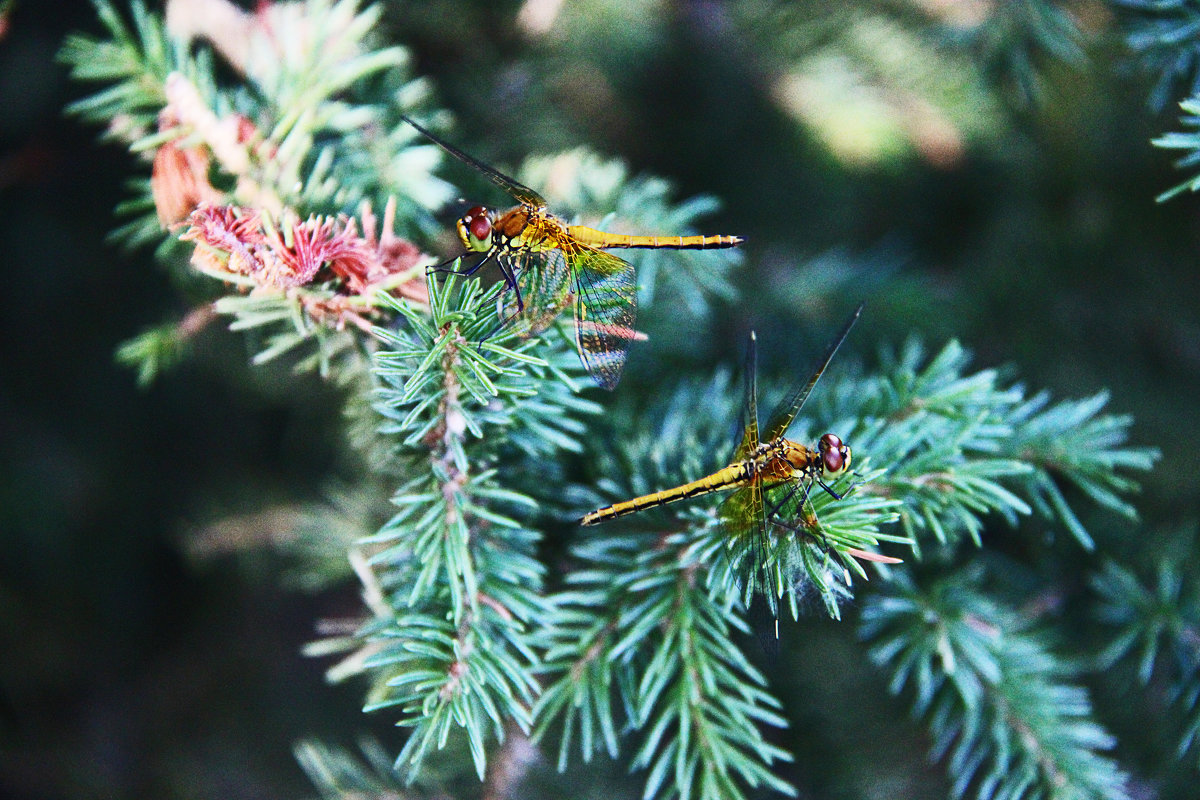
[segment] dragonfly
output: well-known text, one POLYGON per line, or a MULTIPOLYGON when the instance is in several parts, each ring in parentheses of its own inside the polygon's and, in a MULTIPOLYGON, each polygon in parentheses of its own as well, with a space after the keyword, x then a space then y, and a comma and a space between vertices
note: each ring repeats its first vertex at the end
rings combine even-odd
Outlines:
MULTIPOLYGON (((593 511, 580 518, 581 525, 593 525, 650 508, 718 491, 734 490, 721 506, 721 516, 727 532, 735 536, 758 536, 754 541, 764 541, 768 521, 795 531, 812 525, 816 515, 806 508, 810 491, 815 485, 838 501, 843 498, 831 485, 837 478, 851 471, 852 449, 833 433, 822 434, 813 448, 786 438, 785 434, 862 312, 861 303, 829 345, 819 365, 809 378, 795 387, 779 404, 770 416, 760 436, 757 408, 756 367, 756 336, 751 334, 746 367, 746 427, 729 465, 709 475, 673 488, 641 496, 593 511), (780 518, 779 511, 797 499, 802 519, 796 523, 780 518), (765 499, 766 492, 782 488, 783 496, 768 509, 765 499)), ((844 552, 859 559, 884 563, 899 563, 900 559, 847 547, 844 552)))
POLYGON ((530 320, 532 333, 544 328, 553 314, 535 318, 527 313, 518 278, 527 272, 536 274, 527 280, 539 288, 539 294, 548 298, 570 294, 574 315, 576 344, 586 370, 601 387, 612 390, 620 380, 631 341, 638 336, 634 328, 636 315, 636 272, 629 263, 605 250, 612 248, 712 249, 733 247, 743 243, 742 237, 724 235, 654 236, 615 234, 580 225, 569 225, 549 211, 547 201, 535 191, 451 145, 408 117, 401 118, 452 156, 475 169, 513 198, 518 205, 504 211, 474 205, 456 223, 459 238, 469 254, 482 254, 477 262, 459 271, 440 265, 433 270, 471 276, 489 262, 498 265, 508 290, 515 296, 516 311, 508 317, 524 316, 530 320))

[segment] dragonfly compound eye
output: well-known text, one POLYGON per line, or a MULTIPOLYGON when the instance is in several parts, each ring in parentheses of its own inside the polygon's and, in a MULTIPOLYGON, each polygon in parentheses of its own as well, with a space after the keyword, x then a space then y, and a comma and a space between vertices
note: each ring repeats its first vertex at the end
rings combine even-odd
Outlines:
POLYGON ((830 451, 836 451, 844 446, 839 437, 831 433, 827 433, 820 437, 818 445, 819 450, 823 453, 830 451))
POLYGON ((487 209, 481 206, 477 206, 470 209, 459 222, 459 231, 464 243, 469 249, 479 251, 488 250, 491 246, 492 233, 493 229, 490 215, 487 209))
POLYGON ((848 468, 851 460, 850 448, 843 443, 836 435, 828 433, 820 438, 818 445, 823 469, 828 473, 836 474, 848 468))

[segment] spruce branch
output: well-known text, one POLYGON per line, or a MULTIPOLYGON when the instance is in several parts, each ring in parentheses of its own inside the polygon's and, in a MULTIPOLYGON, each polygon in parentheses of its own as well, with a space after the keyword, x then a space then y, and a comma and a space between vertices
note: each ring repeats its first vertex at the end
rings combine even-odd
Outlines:
POLYGON ((209 304, 194 309, 180 321, 157 326, 120 345, 116 353, 116 359, 119 363, 137 370, 138 386, 145 387, 153 383, 156 377, 184 359, 191 339, 216 319, 215 309, 209 304))
POLYGON ((1071 509, 1058 485, 1065 479, 1101 505, 1131 518, 1133 509, 1121 496, 1136 490, 1137 484, 1118 470, 1149 470, 1160 455, 1155 448, 1126 446, 1131 418, 1100 414, 1108 398, 1104 392, 1086 400, 1051 403, 1044 392, 1027 399, 1023 386, 1002 387, 995 369, 966 374, 970 354, 953 341, 924 365, 924 350, 912 341, 897 355, 885 354, 883 377, 867 381, 865 391, 855 391, 848 412, 859 420, 859 427, 847 435, 859 448, 891 467, 884 475, 861 489, 904 500, 900 518, 906 534, 918 545, 923 532, 932 533, 940 544, 953 542, 964 533, 978 544, 987 513, 998 512, 1011 523, 1035 510, 1045 518, 1060 520, 1084 548, 1092 548, 1092 539, 1071 509))
POLYGON ((898 572, 880 593, 868 598, 863 610, 861 634, 870 644, 871 660, 892 673, 891 690, 913 696, 913 712, 931 728, 935 758, 945 759, 955 797, 1000 798, 1126 798, 1125 775, 1102 751, 1111 749, 1115 741, 1094 721, 1086 690, 1068 682, 1073 675, 1049 649, 1041 636, 1026 628, 1017 612, 985 597, 980 586, 981 570, 973 569, 957 576, 940 578, 924 587, 898 572))
MULTIPOLYGON (((756 788, 790 789, 772 770, 788 754, 770 744, 761 728, 783 726, 779 706, 739 647, 747 604, 756 592, 793 610, 814 593, 834 617, 866 570, 856 557, 881 542, 952 546, 968 536, 978 544, 995 516, 1010 522, 1031 511, 1062 525, 1086 548, 1092 541, 1071 507, 1073 493, 1132 519, 1130 471, 1151 468, 1157 452, 1126 445, 1130 420, 1103 414, 1105 395, 1058 403, 1001 382, 995 370, 969 371, 966 352, 953 343, 930 358, 915 344, 886 357, 879 375, 830 376, 791 436, 804 441, 834 429, 854 446, 858 478, 776 511, 764 539, 733 541, 721 525, 719 497, 704 498, 588 536, 572 549, 565 591, 546 597, 538 548, 547 516, 674 485, 724 465, 742 408, 727 376, 669 391, 658 411, 614 418, 617 435, 588 437, 584 419, 598 408, 576 394, 583 381, 566 322, 533 337, 500 325, 502 289, 454 279, 425 286, 421 252, 403 238, 440 229, 429 213, 453 193, 433 172, 441 153, 397 120, 426 99, 427 84, 409 77, 407 52, 371 42, 380 7, 339 0, 272 4, 270 25, 251 14, 230 31, 166 27, 135 1, 132 28, 98 0, 112 42, 75 38, 63 52, 79 78, 113 83, 75 109, 145 155, 149 172, 126 207, 136 241, 166 241, 162 227, 185 220, 201 289, 197 317, 225 316, 257 345, 258 362, 288 354, 347 390, 353 433, 393 492, 394 516, 368 537, 370 493, 353 492, 290 522, 302 542, 326 535, 303 576, 315 583, 335 579, 330 547, 344 547, 363 584, 367 620, 312 648, 314 652, 352 651, 330 677, 369 676, 368 708, 389 709, 411 731, 398 761, 409 781, 430 773, 434 752, 451 750, 482 779, 522 731, 563 732, 558 754, 628 751, 650 794, 740 798, 756 788), (597 488, 572 487, 566 500, 551 495, 567 482, 563 454, 582 452, 594 444, 597 488), (219 87, 213 77, 214 56, 226 60, 243 82, 219 87), (285 34, 266 48, 251 47, 269 29, 285 34), (381 227, 370 208, 390 197, 381 227)), ((1063 796, 1122 795, 1120 772, 1100 754, 1108 739, 1091 720, 1086 698, 1050 663, 1049 648, 970 582, 919 591, 896 570, 881 574, 876 654, 885 668, 917 671, 916 690, 961 793, 1063 796)), ((716 203, 705 196, 673 205, 665 181, 628 177, 622 164, 575 152, 529 162, 519 175, 580 221, 637 232, 689 232, 716 203)), ((677 324, 677 310, 708 314, 712 296, 727 297, 735 251, 636 256, 649 325, 677 324)), ((330 797, 354 790, 401 797, 376 751, 361 770, 349 756, 311 744, 298 755, 330 797)), ((182 354, 192 327, 186 323, 145 334, 123 352, 149 376, 182 354)), ((919 143, 952 155, 961 129, 986 129, 995 109, 975 88, 965 88, 947 141, 919 143)), ((880 42, 879 30, 858 24, 848 33, 862 50, 880 42)), ((917 76, 896 95, 930 94, 926 58, 917 76)), ((906 73, 898 64, 877 63, 873 83, 906 73)), ((1181 680, 1181 707, 1193 712, 1200 695, 1181 680)), ((910 54, 928 52, 911 38, 898 40, 910 54)), ((159 254, 182 265, 178 244, 159 254)), ((1023 3, 1012 14, 1050 4, 1023 3)))
POLYGON ((1180 88, 1184 96, 1196 95, 1200 89, 1200 5, 1193 0, 1112 0, 1122 12, 1122 25, 1125 30, 1125 41, 1139 67, 1157 77, 1148 101, 1153 110, 1160 111, 1167 107, 1180 88))
MULTIPOLYGON (((931 536, 942 546, 970 537, 979 545, 986 522, 996 513, 1010 522, 1035 510, 1050 519, 1075 520, 1055 483, 1070 481, 1102 505, 1128 515, 1125 495, 1136 487, 1122 472, 1150 468, 1157 451, 1126 446, 1129 418, 1101 414, 1107 396, 1051 404, 1044 392, 1027 399, 1023 387, 1002 385, 997 370, 968 371, 969 354, 953 341, 931 357, 913 341, 897 353, 885 352, 881 373, 846 377, 832 370, 813 404, 787 435, 806 442, 825 430, 837 431, 853 447, 861 475, 840 500, 821 492, 809 496, 810 507, 790 509, 801 525, 770 525, 767 542, 736 541, 720 523, 720 498, 709 496, 645 512, 598 530, 572 551, 579 564, 553 607, 554 635, 545 660, 554 677, 536 708, 540 736, 561 723, 560 766, 577 734, 585 759, 601 747, 615 755, 623 727, 642 731, 641 719, 661 720, 660 699, 687 692, 685 652, 667 645, 688 640, 677 597, 666 592, 686 584, 734 621, 755 590, 796 609, 804 591, 816 591, 833 617, 850 591, 850 568, 867 577, 853 553, 881 541, 916 542, 931 536), (899 536, 878 531, 898 513, 903 529, 899 536), (696 570, 682 584, 671 577, 684 568, 696 570)), ((1121 775, 1112 762, 1095 753, 1109 742, 1092 720, 1082 691, 1061 683, 1056 664, 1036 638, 1019 630, 990 644, 967 637, 977 617, 1006 632, 1016 624, 1011 613, 991 605, 971 612, 955 631, 967 638, 945 642, 907 626, 890 640, 915 648, 894 671, 906 677, 921 658, 922 715, 927 712, 944 752, 949 752, 959 796, 975 789, 979 796, 1103 796, 1099 787, 1115 787, 1113 797, 1121 797, 1121 775), (979 675, 964 674, 941 656, 971 660, 979 675), (977 702, 992 702, 991 717, 965 717, 977 702), (999 687, 985 687, 981 676, 1005 680, 999 687), (960 694, 932 693, 945 685, 960 694)), ((651 411, 616 419, 614 425, 630 434, 596 453, 594 460, 603 476, 596 489, 576 488, 579 505, 625 498, 684 482, 723 466, 733 420, 740 416, 730 378, 722 372, 707 385, 684 385, 651 411)), ((637 751, 636 764, 650 769, 649 786, 657 787, 665 759, 693 757, 698 741, 657 736, 653 726, 637 751)), ((898 570, 889 572, 876 603, 900 603, 919 622, 921 609, 898 570)), ((748 718, 769 724, 770 695, 759 696, 748 718)), ((738 763, 738 777, 749 784, 767 762, 738 763)), ((751 672, 740 672, 744 687, 755 685, 751 672)), ((1083 544, 1091 543, 1081 527, 1071 529, 1083 544)), ((739 720, 723 727, 725 733, 741 729, 739 720)))
MULTIPOLYGON (((136 196, 121 208, 133 218, 120 231, 129 244, 161 241, 161 228, 189 222, 183 237, 205 245, 196 266, 235 288, 233 293, 216 301, 212 308, 235 317, 234 328, 261 331, 266 342, 259 359, 267 360, 310 340, 318 340, 316 368, 328 374, 335 354, 348 352, 346 337, 326 334, 349 323, 367 330, 378 307, 370 295, 404 288, 420 252, 400 236, 432 228, 428 207, 448 199, 452 188, 429 173, 439 159, 426 148, 399 147, 375 131, 397 129, 401 104, 422 102, 427 89, 407 76, 407 54, 399 47, 374 47, 370 41, 381 10, 374 5, 360 12, 358 0, 311 0, 265 7, 261 16, 246 15, 222 0, 172 2, 173 26, 165 25, 138 0, 132 7, 132 30, 107 0, 96 0, 96 6, 111 40, 70 37, 60 54, 78 80, 113 84, 68 110, 121 132, 120 140, 152 162, 150 181, 136 183, 136 196), (218 88, 213 77, 213 52, 225 58, 245 79, 245 84, 218 88), (377 156, 385 147, 396 164, 385 170, 360 158, 370 139, 377 156), (312 285, 321 269, 333 270, 340 285, 312 285), (378 197, 388 197, 381 230, 370 204, 378 197), (193 59, 187 43, 193 37, 210 41, 215 49, 198 48, 193 59), (346 213, 353 208, 360 214, 362 236, 346 213), (192 19, 181 9, 204 10, 215 12, 192 19), (290 290, 263 297, 263 285, 290 290), (236 24, 212 26, 217 19, 235 18, 236 24), (360 87, 370 83, 379 94, 367 95, 360 87)), ((143 383, 178 359, 186 322, 173 331, 166 325, 125 345, 120 358, 138 368, 143 383)), ((160 256, 177 266, 179 247, 160 249, 160 256)))
MULTIPOLYGON (((813 441, 820 431, 835 431, 853 447, 862 474, 851 493, 840 501, 823 492, 811 492, 806 509, 787 508, 784 516, 800 517, 806 536, 770 535, 768 542, 741 550, 733 546, 725 563, 719 539, 704 545, 725 578, 747 586, 768 586, 767 599, 784 598, 802 582, 817 589, 834 615, 841 592, 829 583, 830 550, 847 566, 865 576, 850 553, 887 540, 917 545, 929 534, 940 544, 952 543, 965 534, 978 544, 988 515, 997 512, 1011 523, 1034 510, 1063 522, 1086 547, 1091 541, 1055 482, 1066 479, 1102 505, 1128 515, 1132 510, 1121 497, 1137 485, 1118 471, 1150 469, 1158 455, 1155 449, 1124 446, 1131 420, 1100 414, 1106 396, 1051 405, 1044 394, 1026 401, 1023 388, 1000 386, 997 370, 967 371, 970 355, 953 341, 931 358, 913 341, 898 353, 885 353, 881 374, 846 379, 833 370, 821 389, 830 400, 813 404, 817 412, 796 422, 788 436, 800 441, 813 441), (902 534, 881 534, 877 528, 898 513, 902 534)), ((661 410, 624 421, 622 428, 641 431, 621 442, 619 452, 601 451, 594 460, 602 474, 597 490, 579 489, 580 502, 611 502, 686 482, 724 466, 733 423, 742 413, 729 399, 740 396, 720 377, 707 387, 678 390, 661 410), (649 420, 658 420, 659 431, 646 427, 649 420)), ((718 497, 707 503, 709 519, 717 514, 718 497)), ((639 518, 656 521, 666 512, 651 512, 639 518)), ((695 499, 690 506, 704 508, 705 500, 695 499)))
MULTIPOLYGON (((783 726, 778 703, 766 690, 762 676, 746 660, 734 635, 747 633, 743 604, 758 590, 773 600, 786 597, 796 613, 801 576, 811 576, 835 614, 836 597, 849 577, 839 559, 858 564, 844 554, 847 546, 874 546, 892 501, 862 494, 839 505, 814 499, 817 516, 807 535, 771 526, 762 541, 735 541, 725 534, 713 502, 683 508, 664 524, 662 511, 631 519, 640 534, 621 533, 621 526, 596 529, 571 551, 578 564, 567 577, 568 588, 554 597, 545 661, 552 679, 535 707, 539 738, 559 730, 559 764, 562 769, 577 738, 585 761, 602 747, 615 758, 622 729, 631 728, 640 735, 632 766, 647 769, 646 796, 745 797, 748 788, 764 787, 791 794, 792 788, 772 772, 772 764, 791 757, 766 741, 758 726, 783 726)), ((740 417, 726 372, 704 385, 683 385, 665 399, 663 406, 613 424, 633 435, 595 456, 610 479, 603 482, 603 496, 641 493, 714 469, 727 444, 732 421, 740 417)), ((582 502, 599 494, 582 486, 573 494, 582 502)))
POLYGON ((704 565, 688 534, 667 534, 649 548, 640 536, 593 536, 573 552, 582 565, 568 576, 569 590, 556 595, 551 640, 546 652, 546 670, 556 677, 544 691, 535 709, 538 738, 553 730, 559 737, 559 768, 563 770, 577 736, 586 761, 602 746, 612 758, 618 754, 618 731, 627 727, 638 730, 640 742, 631 766, 648 770, 644 797, 746 798, 746 788, 765 787, 792 795, 795 791, 771 770, 773 762, 791 760, 789 753, 765 741, 758 725, 785 726, 778 701, 766 691, 764 677, 747 661, 733 635, 748 632, 737 593, 716 596, 705 586, 704 565), (623 713, 616 714, 614 699, 623 713))
MULTIPOLYGON (((1179 103, 1183 114, 1180 119, 1181 125, 1188 130, 1177 132, 1170 132, 1152 140, 1152 144, 1163 149, 1183 151, 1183 155, 1174 162, 1177 169, 1190 171, 1200 163, 1200 130, 1196 130, 1200 125, 1200 98, 1193 97, 1179 103)), ((1186 192, 1194 192, 1200 189, 1200 173, 1161 193, 1156 199, 1160 202, 1164 202, 1186 192)))
POLYGON ((1044 518, 1057 518, 1086 550, 1094 550, 1094 542, 1069 505, 1059 486, 1061 480, 1076 487, 1092 501, 1133 521, 1137 520, 1136 508, 1122 497, 1137 492, 1138 484, 1120 471, 1150 471, 1160 456, 1158 448, 1125 446, 1133 419, 1127 415, 1100 415, 1109 398, 1108 392, 1100 392, 1089 398, 1061 401, 1051 406, 1048 392, 1040 392, 1011 410, 1012 435, 1006 442, 1005 451, 1024 463, 1032 465, 1033 470, 1017 478, 1034 507, 1044 518))
POLYGON ((166 82, 169 74, 182 73, 195 83, 203 83, 212 73, 212 63, 207 60, 194 60, 189 56, 186 44, 170 38, 161 17, 149 12, 143 0, 130 0, 132 23, 131 27, 109 0, 91 0, 109 36, 108 41, 78 34, 67 37, 58 58, 70 66, 72 79, 76 81, 113 84, 98 93, 68 105, 67 111, 94 123, 105 125, 107 138, 131 145, 142 141, 156 129, 159 112, 166 104, 166 82))
MULTIPOLYGON (((501 283, 482 291, 478 282, 449 277, 443 285, 429 281, 429 317, 409 302, 389 301, 406 323, 401 329, 377 331, 386 349, 379 354, 377 373, 384 385, 379 397, 387 434, 397 437, 411 477, 394 495, 399 511, 368 543, 382 548, 370 559, 388 593, 392 616, 377 619, 363 634, 378 647, 363 666, 375 675, 377 689, 368 709, 397 708, 403 725, 415 728, 398 759, 414 778, 431 748, 442 749, 455 728, 465 732, 479 778, 485 777, 487 741, 504 741, 508 723, 528 732, 536 686, 532 671, 539 661, 534 632, 549 613, 541 591, 544 569, 534 552, 541 535, 517 517, 529 517, 538 505, 532 498, 503 485, 504 452, 555 452, 564 436, 553 418, 567 416, 566 408, 554 405, 555 393, 542 398, 542 407, 525 410, 524 400, 538 396, 540 387, 580 369, 564 340, 546 359, 532 353, 546 344, 536 337, 524 337, 511 327, 497 331, 501 283), (515 449, 499 445, 507 428, 521 428, 526 438, 550 431, 541 445, 515 449)), ((588 407, 575 403, 575 413, 588 407)))
MULTIPOLYGON (((426 295, 420 276, 426 259, 415 246, 387 232, 377 241, 372 234, 376 221, 368 205, 363 208, 363 226, 372 233, 360 237, 355 219, 310 217, 306 221, 287 211, 277 220, 267 212, 238 207, 202 206, 188 217, 189 226, 179 238, 195 245, 192 261, 196 269, 241 291, 216 300, 215 311, 234 316, 233 330, 270 329, 273 323, 290 319, 296 336, 284 340, 282 332, 272 331, 277 340, 255 360, 267 361, 307 338, 315 328, 339 330, 356 327, 364 334, 371 333, 370 319, 385 316, 385 296, 396 293, 424 302, 426 295)), ((392 221, 394 207, 389 203, 384 225, 392 221)))
POLYGON ((347 749, 330 746, 316 740, 305 740, 297 743, 294 748, 295 758, 324 800, 346 800, 353 797, 362 800, 404 800, 417 795, 407 791, 392 769, 390 757, 379 742, 369 739, 359 741, 361 758, 347 749))
POLYGON ((1085 36, 1069 5, 1058 0, 1016 0, 992 6, 974 25, 956 25, 951 22, 945 26, 948 38, 967 46, 994 82, 1011 92, 1017 102, 1026 105, 1042 102, 1045 96, 1044 72, 1048 61, 1057 61, 1076 67, 1085 60, 1084 42, 1085 36))
POLYGON ((1110 642, 1098 658, 1098 668, 1106 670, 1124 662, 1133 662, 1145 693, 1157 693, 1163 690, 1150 682, 1157 674, 1165 684, 1164 699, 1182 715, 1177 733, 1177 754, 1181 759, 1191 752, 1193 760, 1200 735, 1200 582, 1171 559, 1163 558, 1157 562, 1152 579, 1142 579, 1130 569, 1110 562, 1091 578, 1091 587, 1102 600, 1095 616, 1112 631, 1110 642))

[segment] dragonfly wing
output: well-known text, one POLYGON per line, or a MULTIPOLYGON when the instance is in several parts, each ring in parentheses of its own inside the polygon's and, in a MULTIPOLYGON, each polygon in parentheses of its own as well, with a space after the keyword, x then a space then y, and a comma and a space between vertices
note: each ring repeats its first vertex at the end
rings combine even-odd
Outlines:
POLYGON ((759 442, 756 378, 756 349, 757 345, 756 334, 751 331, 744 369, 745 396, 743 436, 730 461, 741 461, 750 459, 758 448, 759 442))
POLYGON ((813 389, 858 318, 865 304, 860 303, 848 319, 837 336, 831 342, 817 368, 806 382, 800 385, 783 400, 772 413, 767 423, 764 436, 766 441, 770 442, 782 436, 806 401, 813 389))
POLYGON ((500 318, 505 321, 524 321, 527 325, 527 333, 533 335, 545 330, 561 312, 571 304, 573 298, 570 272, 562 252, 558 248, 538 251, 526 250, 501 257, 517 280, 524 307, 519 307, 516 293, 509 288, 502 294, 500 318))
MULTIPOLYGON (((749 603, 751 595, 763 587, 771 559, 771 540, 768 536, 764 511, 763 485, 761 481, 755 480, 739 488, 722 504, 720 511, 724 528, 734 546, 731 550, 732 565, 737 572, 745 577, 744 600, 749 603)), ((766 596, 774 612, 774 597, 768 592, 766 596)))
POLYGON ((753 481, 739 488, 722 503, 720 512, 726 531, 731 538, 740 541, 761 541, 765 535, 765 520, 763 494, 761 481, 753 481))
POLYGON ((438 137, 407 116, 401 115, 401 118, 448 153, 483 174, 507 193, 520 202, 539 208, 545 208, 547 204, 543 197, 535 191, 512 178, 481 162, 438 137))
POLYGON ((631 265, 614 255, 576 242, 564 242, 566 259, 574 273, 577 289, 574 306, 577 344, 585 367, 601 387, 612 390, 619 381, 631 341, 635 338, 636 300, 636 273, 631 265))
POLYGON ((799 524, 812 515, 808 500, 808 496, 811 490, 811 481, 802 478, 798 481, 790 480, 771 487, 766 491, 764 499, 767 511, 768 522, 786 527, 799 524))

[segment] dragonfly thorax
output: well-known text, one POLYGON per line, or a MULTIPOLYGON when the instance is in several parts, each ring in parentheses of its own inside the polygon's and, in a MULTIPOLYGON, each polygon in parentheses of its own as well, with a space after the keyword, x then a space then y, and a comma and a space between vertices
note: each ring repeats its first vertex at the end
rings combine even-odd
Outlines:
POLYGON ((465 215, 457 221, 458 234, 465 247, 472 251, 485 252, 491 249, 493 234, 493 213, 488 209, 482 206, 476 206, 469 209, 465 215))

